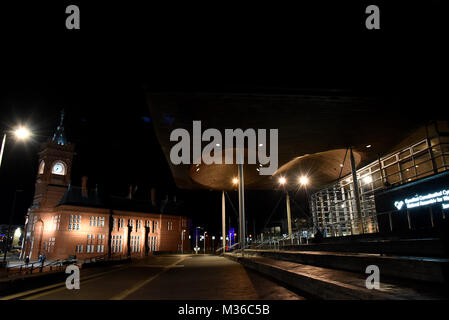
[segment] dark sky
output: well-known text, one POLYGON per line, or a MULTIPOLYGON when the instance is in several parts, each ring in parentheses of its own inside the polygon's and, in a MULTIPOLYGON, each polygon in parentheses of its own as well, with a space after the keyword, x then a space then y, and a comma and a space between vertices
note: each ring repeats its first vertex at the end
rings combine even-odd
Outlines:
MULTIPOLYGON (((125 193, 130 183, 157 187, 160 194, 176 194, 188 204, 191 216, 213 229, 220 224, 220 194, 208 191, 192 192, 176 189, 150 123, 142 118, 151 116, 145 102, 144 86, 153 90, 188 91, 268 91, 280 88, 302 89, 306 88, 343 89, 400 95, 414 103, 438 104, 445 84, 437 79, 444 75, 442 63, 446 55, 443 46, 443 11, 439 0, 415 2, 375 2, 381 7, 381 30, 369 31, 364 28, 366 1, 317 1, 313 7, 268 3, 239 4, 200 2, 193 4, 142 5, 110 2, 96 5, 78 2, 81 12, 81 31, 65 30, 65 6, 76 2, 53 4, 19 3, 10 7, 2 7, 0 19, 1 51, 0 132, 21 121, 28 123, 37 134, 32 142, 25 145, 8 141, 4 161, 0 170, 0 222, 6 222, 11 209, 12 195, 16 185, 25 191, 18 195, 15 222, 21 223, 32 196, 39 144, 52 134, 58 122, 60 108, 66 110, 66 131, 68 139, 77 145, 77 154, 74 161, 73 184, 79 184, 80 175, 88 174, 91 185, 98 184, 125 193)), ((279 198, 279 192, 271 191, 264 194, 249 192, 248 197, 265 201, 247 201, 249 217, 261 217, 257 225, 262 225, 279 198)))

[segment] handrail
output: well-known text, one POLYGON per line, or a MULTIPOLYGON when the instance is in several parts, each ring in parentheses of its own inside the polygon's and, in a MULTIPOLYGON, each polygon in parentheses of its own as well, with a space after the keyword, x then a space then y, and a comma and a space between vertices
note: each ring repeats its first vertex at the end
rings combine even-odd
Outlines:
MULTIPOLYGON (((238 242, 234 244, 228 247, 229 246, 225 246, 229 249, 227 250, 233 249, 235 246, 239 245, 239 242, 238 242)), ((217 249, 216 248, 215 252, 223 251, 223 247, 221 247, 217 249)))

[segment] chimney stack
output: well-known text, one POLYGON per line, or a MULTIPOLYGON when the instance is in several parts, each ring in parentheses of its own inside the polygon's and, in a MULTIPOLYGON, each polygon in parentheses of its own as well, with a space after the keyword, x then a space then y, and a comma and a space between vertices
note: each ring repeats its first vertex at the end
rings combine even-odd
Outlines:
POLYGON ((129 192, 128 199, 132 200, 133 187, 132 183, 129 187, 129 192))
POLYGON ((152 205, 156 207, 157 206, 156 199, 156 190, 157 189, 153 188, 151 190, 151 201, 152 205))
POLYGON ((82 185, 81 189, 82 193, 82 197, 88 197, 88 191, 87 184, 88 178, 87 176, 83 176, 82 179, 82 185))

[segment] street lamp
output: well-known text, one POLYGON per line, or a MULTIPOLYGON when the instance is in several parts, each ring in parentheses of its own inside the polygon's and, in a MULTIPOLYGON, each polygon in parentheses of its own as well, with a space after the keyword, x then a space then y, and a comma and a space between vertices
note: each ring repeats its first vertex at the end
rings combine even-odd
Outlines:
MULTIPOLYGON (((13 131, 12 132, 14 136, 15 136, 17 140, 27 140, 31 135, 31 133, 29 129, 25 127, 21 126, 19 127, 18 127, 13 131)), ((4 150, 5 147, 7 134, 5 132, 3 136, 2 145, 0 151, 0 168, 2 162, 4 150)))
POLYGON ((207 232, 205 230, 204 235, 204 255, 206 252, 206 236, 207 232))
POLYGON ((183 246, 184 238, 184 234, 186 230, 184 229, 183 228, 181 235, 181 254, 183 254, 183 246))
POLYGON ((282 185, 284 185, 287 181, 285 177, 280 177, 279 179, 279 183, 282 185))
POLYGON ((195 230, 195 238, 196 242, 195 247, 195 254, 198 254, 199 249, 198 244, 198 236, 199 234, 198 229, 205 229, 202 227, 196 227, 195 230))
POLYGON ((303 186, 305 186, 309 184, 309 178, 306 176, 301 176, 299 179, 299 183, 303 186))
MULTIPOLYGON (((4 253, 3 262, 6 266, 6 259, 7 245, 9 241, 11 226, 12 225, 15 208, 16 196, 17 192, 21 192, 23 190, 18 190, 16 189, 14 193, 13 203, 9 221, 9 224, 6 237, 6 241, 4 241, 4 253)), ((12 132, 14 136, 15 136, 17 140, 21 140, 23 141, 28 139, 31 135, 31 133, 29 129, 25 127, 21 126, 20 126, 13 130, 12 132)), ((7 133, 4 133, 2 141, 2 143, 0 151, 0 168, 2 161, 5 147, 7 135, 7 133)))

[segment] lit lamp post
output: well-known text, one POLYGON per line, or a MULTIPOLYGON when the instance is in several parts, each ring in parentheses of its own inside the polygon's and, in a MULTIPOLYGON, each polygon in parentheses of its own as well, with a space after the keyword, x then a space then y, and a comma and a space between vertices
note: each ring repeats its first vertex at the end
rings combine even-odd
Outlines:
POLYGON ((181 254, 183 254, 183 247, 184 237, 185 231, 183 228, 181 235, 181 254))
POLYGON ((198 231, 199 227, 197 227, 195 231, 196 244, 195 247, 195 254, 198 254, 198 231))
POLYGON ((204 235, 204 255, 206 252, 206 236, 207 232, 205 230, 204 235))
MULTIPOLYGON (((3 250, 4 250, 3 264, 6 265, 6 261, 7 245, 9 241, 10 234, 13 217, 14 215, 16 198, 16 194, 21 191, 23 190, 15 190, 14 195, 12 208, 10 217, 9 222, 9 224, 6 236, 6 241, 4 237, 4 246, 3 250)), ((31 132, 25 127, 20 126, 12 132, 14 137, 15 136, 17 140, 22 140, 22 141, 26 140, 31 136, 31 132)), ((4 133, 2 141, 2 143, 0 151, 0 169, 1 167, 2 161, 5 147, 6 143, 7 133, 4 133)))
MULTIPOLYGON (((288 234, 292 243, 293 243, 293 238, 291 218, 290 199, 288 191, 286 191, 286 204, 287 216, 288 230, 288 234)), ((309 182, 309 178, 306 176, 301 176, 298 181, 301 186, 307 186, 309 182)), ((284 176, 279 178, 279 183, 283 186, 286 184, 287 180, 284 176)))

